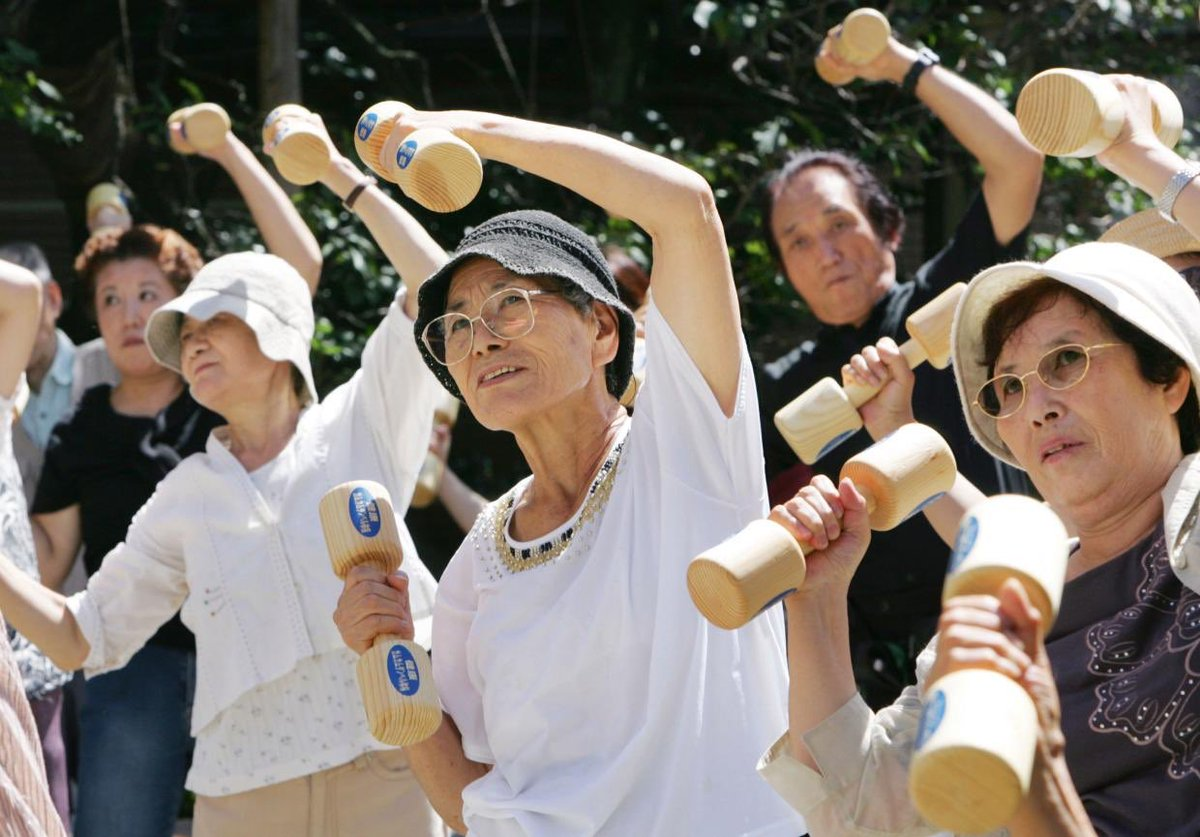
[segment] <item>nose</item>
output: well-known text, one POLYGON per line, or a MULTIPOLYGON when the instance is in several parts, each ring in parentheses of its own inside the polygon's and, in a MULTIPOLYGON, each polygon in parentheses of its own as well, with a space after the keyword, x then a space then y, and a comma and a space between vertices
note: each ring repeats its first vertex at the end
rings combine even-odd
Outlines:
POLYGON ((136 297, 125 300, 122 305, 122 310, 124 321, 127 325, 139 324, 145 319, 142 315, 142 304, 136 297))
POLYGON ((1029 420, 1037 427, 1051 422, 1061 417, 1063 409, 1061 398, 1061 391, 1055 390, 1049 387, 1036 375, 1031 375, 1024 380, 1025 390, 1025 403, 1022 408, 1028 411, 1029 420))
POLYGON ((477 318, 472 324, 472 354, 482 355, 493 349, 498 348, 504 343, 503 338, 498 337, 486 326, 481 318, 477 318))
POLYGON ((823 265, 829 265, 836 264, 841 258, 840 251, 832 238, 833 237, 821 235, 818 239, 819 256, 823 265))

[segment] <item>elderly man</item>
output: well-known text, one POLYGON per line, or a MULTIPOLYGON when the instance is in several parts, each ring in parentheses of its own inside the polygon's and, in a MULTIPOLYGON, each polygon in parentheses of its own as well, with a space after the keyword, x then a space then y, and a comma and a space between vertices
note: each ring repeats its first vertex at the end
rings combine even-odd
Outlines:
MULTIPOLYGON (((981 188, 945 248, 908 278, 899 276, 895 257, 903 235, 904 215, 893 197, 861 160, 840 151, 800 150, 767 179, 763 219, 766 238, 786 276, 822 325, 816 334, 758 372, 766 462, 773 503, 790 496, 811 477, 770 422, 775 411, 823 377, 841 378, 841 367, 854 353, 886 336, 902 342, 906 317, 956 281, 966 281, 985 266, 1021 257, 1041 181, 1043 157, 1023 139, 1014 117, 988 95, 941 65, 929 49, 913 50, 892 38, 882 55, 867 65, 852 66, 838 59, 825 43, 820 57, 844 72, 869 81, 890 81, 918 97, 979 162, 984 172, 981 188)), ((948 550, 925 520, 917 517, 892 532, 877 534, 850 591, 850 613, 856 675, 869 703, 876 707, 891 701, 912 675, 912 659, 934 630, 948 550)), ((1024 481, 972 442, 964 424, 951 374, 923 367, 917 374, 915 401, 917 419, 935 427, 950 441, 962 471, 985 492, 1024 490, 1024 481)), ((863 432, 817 462, 816 471, 836 476, 845 460, 870 442, 863 432)))

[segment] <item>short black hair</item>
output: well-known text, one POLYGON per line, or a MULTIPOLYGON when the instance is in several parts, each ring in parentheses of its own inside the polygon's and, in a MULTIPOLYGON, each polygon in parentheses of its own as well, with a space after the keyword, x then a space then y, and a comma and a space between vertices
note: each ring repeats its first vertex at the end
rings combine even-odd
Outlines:
POLYGON ((761 219, 763 234, 772 257, 782 265, 781 251, 773 229, 773 211, 778 196, 789 183, 802 172, 817 167, 831 168, 839 172, 851 185, 860 208, 866 216, 876 236, 885 242, 899 239, 903 234, 905 222, 904 214, 895 197, 879 180, 874 173, 861 159, 845 151, 804 148, 790 153, 783 165, 765 178, 762 190, 761 219))

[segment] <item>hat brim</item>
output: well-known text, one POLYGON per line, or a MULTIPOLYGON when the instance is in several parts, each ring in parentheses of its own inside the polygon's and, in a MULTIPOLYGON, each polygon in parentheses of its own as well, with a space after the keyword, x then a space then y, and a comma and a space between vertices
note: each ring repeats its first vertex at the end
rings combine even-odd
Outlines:
POLYGON ((295 329, 282 322, 266 307, 244 297, 226 294, 214 289, 187 289, 184 293, 155 310, 148 319, 145 331, 145 340, 152 355, 159 364, 182 374, 179 336, 183 318, 189 316, 197 320, 206 321, 221 313, 229 313, 248 325, 255 335, 260 351, 271 360, 291 363, 300 373, 304 381, 309 402, 317 403, 318 399, 310 361, 311 335, 308 341, 295 329))

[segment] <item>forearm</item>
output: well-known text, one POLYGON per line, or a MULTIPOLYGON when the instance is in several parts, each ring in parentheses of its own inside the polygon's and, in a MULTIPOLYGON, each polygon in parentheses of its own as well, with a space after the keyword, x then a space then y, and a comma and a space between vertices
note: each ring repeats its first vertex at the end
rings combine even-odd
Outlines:
POLYGON ((488 501, 460 479, 454 471, 447 466, 444 470, 439 493, 439 497, 443 505, 459 527, 465 532, 471 529, 476 519, 488 501))
POLYGON ((60 550, 56 550, 50 535, 36 514, 30 519, 34 540, 40 579, 44 586, 53 590, 59 590, 70 571, 73 562, 74 552, 69 556, 60 550))
POLYGON ((443 722, 432 737, 406 748, 409 763, 431 804, 447 824, 460 833, 467 833, 467 827, 463 820, 462 791, 469 784, 489 772, 490 766, 472 761, 464 755, 460 734, 451 717, 443 712, 443 722))
MULTIPOLYGON (((415 218, 377 186, 368 186, 355 199, 353 210, 361 219, 388 260, 396 270, 408 290, 407 313, 414 318, 417 311, 417 292, 421 284, 447 260, 444 250, 415 218)), ((345 157, 337 155, 320 181, 342 200, 367 176, 345 157)))
MULTIPOLYGON (((937 65, 924 71, 919 77, 915 91, 918 98, 945 126, 950 133, 980 164, 984 172, 983 191, 990 212, 997 241, 1005 245, 1026 226, 1032 217, 1041 183, 1044 157, 1026 141, 1014 116, 993 97, 947 68, 937 65)), ((914 51, 902 46, 897 52, 893 81, 900 83, 916 56, 914 51)))
MULTIPOLYGON (((1098 157, 1101 163, 1120 177, 1143 191, 1152 198, 1156 199, 1161 195, 1176 172, 1196 163, 1187 160, 1155 139, 1140 139, 1127 141, 1113 146, 1098 157)), ((1200 237, 1200 179, 1196 179, 1187 185, 1179 195, 1174 208, 1175 217, 1193 236, 1200 237)))
POLYGON ((1011 837, 1095 837, 1095 832, 1072 782, 1065 761, 1059 757, 1048 763, 1039 758, 1035 770, 1034 782, 1039 785, 1038 791, 1029 794, 1008 826, 1011 837))
POLYGON ((857 693, 850 653, 846 590, 818 590, 819 594, 795 593, 785 599, 788 635, 787 648, 789 675, 789 737, 792 755, 803 764, 819 772, 816 762, 801 736, 829 718, 857 693))
POLYGON ((985 499, 985 495, 961 473, 956 473, 955 482, 949 491, 940 498, 923 509, 924 515, 937 534, 948 546, 953 547, 956 540, 959 525, 963 517, 972 506, 985 499))
POLYGON ((322 263, 319 245, 288 196, 259 162, 250 149, 230 133, 226 142, 209 154, 229 174, 250 211, 268 249, 290 263, 305 279, 314 295, 318 285, 322 263))
POLYGON ((45 587, 23 572, 6 556, 0 554, 0 610, 13 626, 40 649, 61 669, 71 671, 80 668, 90 652, 90 646, 66 604, 66 597, 45 587))

